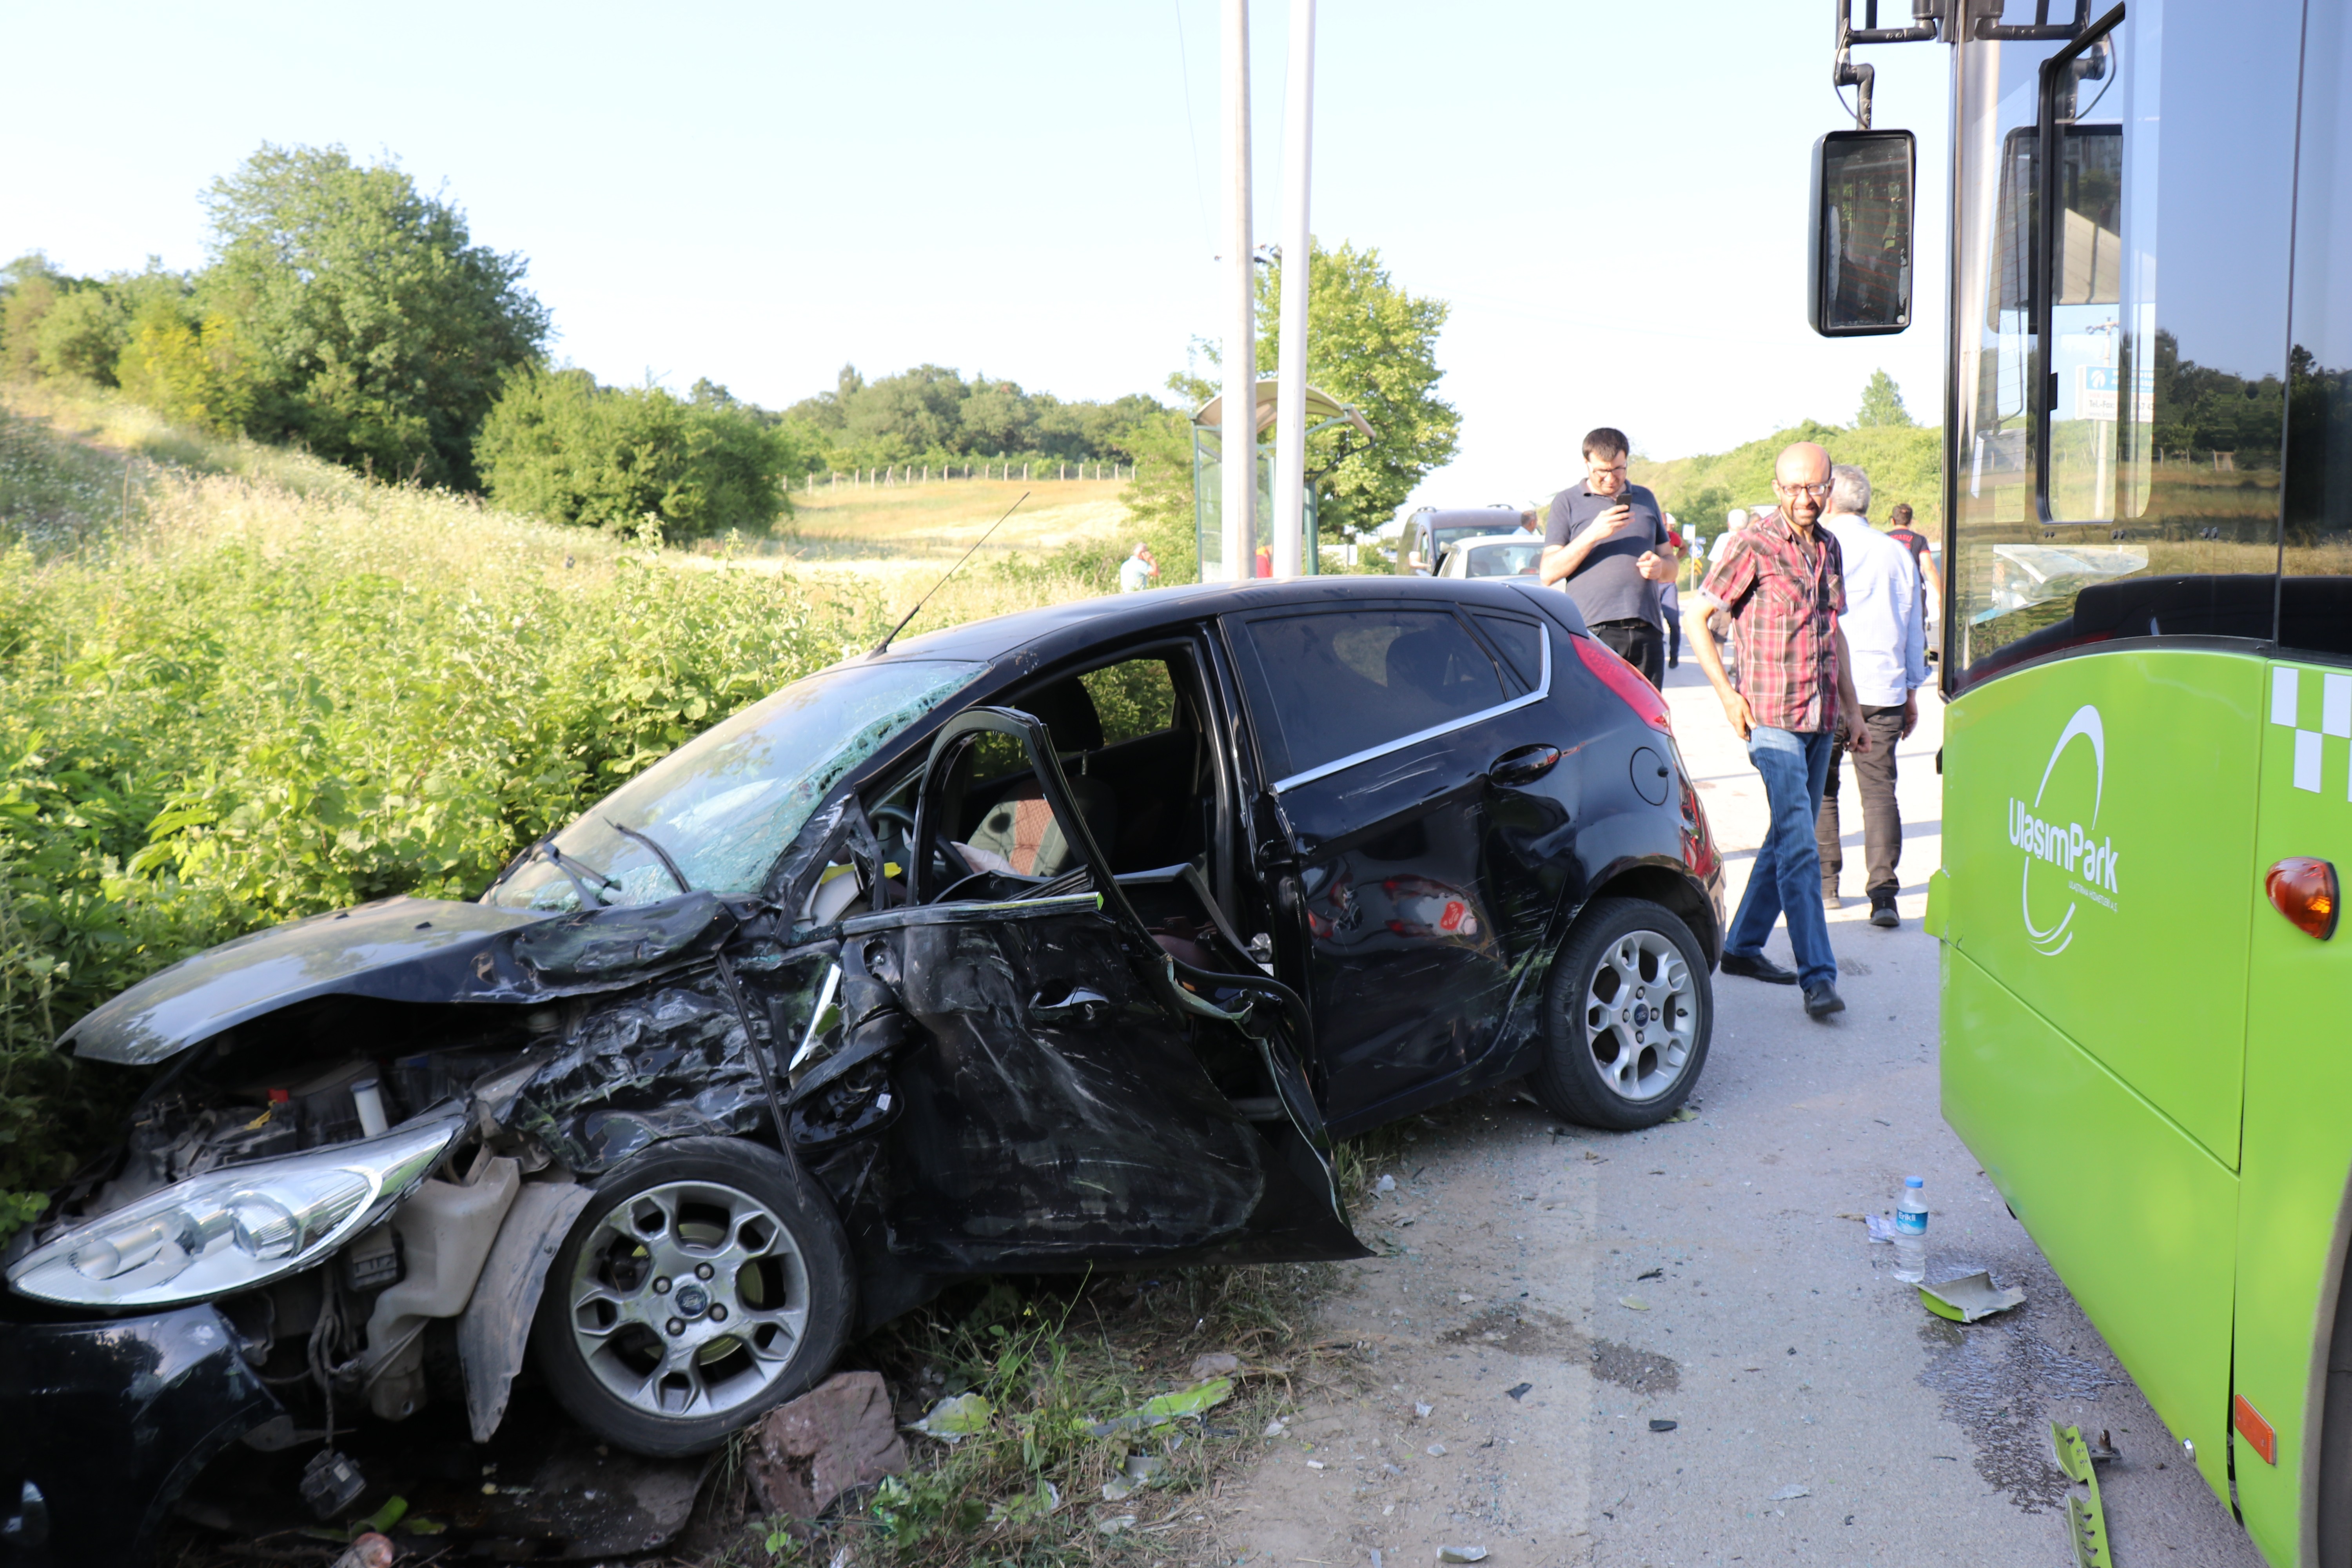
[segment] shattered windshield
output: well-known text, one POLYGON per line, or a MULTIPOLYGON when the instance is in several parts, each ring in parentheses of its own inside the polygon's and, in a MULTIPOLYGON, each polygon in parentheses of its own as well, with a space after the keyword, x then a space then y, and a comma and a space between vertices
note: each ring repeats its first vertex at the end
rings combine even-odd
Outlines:
POLYGON ((753 892, 797 831, 843 777, 976 677, 986 666, 977 662, 930 660, 843 665, 803 679, 736 714, 683 746, 617 790, 552 838, 561 863, 541 849, 527 855, 481 901, 499 907, 556 910, 579 909, 583 886, 604 906, 656 902, 679 891, 647 838, 667 852, 697 890, 753 892))

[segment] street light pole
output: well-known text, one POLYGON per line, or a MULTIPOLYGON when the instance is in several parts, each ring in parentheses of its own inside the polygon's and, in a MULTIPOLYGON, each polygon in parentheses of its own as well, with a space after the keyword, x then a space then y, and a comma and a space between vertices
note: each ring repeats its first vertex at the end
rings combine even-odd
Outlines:
POLYGON ((1304 552, 1305 437, 1311 235, 1309 215, 1315 0, 1291 0, 1285 136, 1284 216, 1280 287, 1276 442, 1272 479, 1272 570, 1277 579, 1300 575, 1304 552))
POLYGON ((1223 385, 1220 440, 1222 458, 1222 516, 1227 580, 1241 582, 1254 575, 1256 476, 1255 320, 1248 47, 1248 0, 1225 0, 1222 57, 1224 107, 1224 158, 1229 180, 1225 255, 1229 268, 1228 323, 1223 346, 1223 385))

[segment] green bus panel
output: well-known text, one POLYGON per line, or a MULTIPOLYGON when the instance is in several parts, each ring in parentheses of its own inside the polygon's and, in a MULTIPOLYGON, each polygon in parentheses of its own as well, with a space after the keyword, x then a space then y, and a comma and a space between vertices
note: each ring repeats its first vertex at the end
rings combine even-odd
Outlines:
POLYGON ((1942 952, 1943 1112, 2175 1436, 2195 1441, 2198 1468, 2225 1499, 2232 1259, 2238 1207, 2237 1179, 2204 1149, 1948 942, 1942 952))
POLYGON ((2077 656, 2007 675, 1967 693, 1947 711, 1944 800, 1945 937, 2231 1169, 2238 1163, 2246 998, 2243 965, 2254 894, 2248 882, 2264 666, 2259 658, 2220 652, 2138 650, 2077 656))
POLYGON ((2256 841, 2244 875, 2257 904, 2252 933, 2236 1317, 2235 1388, 2276 1431, 2276 1466, 2267 1464, 2242 1439, 2236 1448, 2236 1472, 2245 1526, 2273 1563, 2311 1562, 2316 1544, 2304 1531, 2315 1518, 2326 1366, 2352 1155, 2352 1033, 2346 1026, 2344 1002, 2352 995, 2352 923, 2324 943, 2292 926, 2259 891, 2266 868, 2285 857, 2320 857, 2352 876, 2352 672, 2283 664, 2272 666, 2266 695, 2256 841))

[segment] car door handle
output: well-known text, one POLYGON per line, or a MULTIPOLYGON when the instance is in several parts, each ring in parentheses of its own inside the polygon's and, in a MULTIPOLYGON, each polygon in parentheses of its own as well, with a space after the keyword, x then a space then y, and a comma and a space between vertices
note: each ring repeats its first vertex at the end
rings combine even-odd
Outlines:
POLYGON ((1563 753, 1559 747, 1538 742, 1511 751, 1496 759, 1489 768, 1489 777, 1494 783, 1510 786, 1523 785, 1541 778, 1558 763, 1563 753))
POLYGON ((1028 1013, 1033 1020, 1044 1023, 1056 1023, 1072 1021, 1091 1022, 1097 1008, 1107 1008, 1111 1005, 1108 997, 1082 984, 1070 990, 1059 999, 1052 1002, 1045 1001, 1042 992, 1030 1000, 1028 1013))

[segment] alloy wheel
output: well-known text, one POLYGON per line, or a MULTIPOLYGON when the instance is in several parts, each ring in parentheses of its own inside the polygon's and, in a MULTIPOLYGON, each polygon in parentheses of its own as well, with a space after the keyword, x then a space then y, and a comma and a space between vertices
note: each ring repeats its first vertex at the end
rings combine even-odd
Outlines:
POLYGON ((782 1376, 807 1327, 809 1284, 806 1262, 786 1223, 772 1209, 734 1186, 683 1180, 651 1187, 614 1205, 582 1247, 570 1286, 570 1328, 581 1359, 607 1391, 636 1409, 667 1420, 704 1417, 750 1404, 782 1376))
POLYGON ((1680 1078, 1693 1052, 1699 1019, 1696 979, 1676 943, 1661 932, 1636 929, 1614 939, 1601 954, 1586 988, 1581 1013, 1584 1037, 1602 1083, 1627 1101, 1648 1101, 1669 1090, 1680 1078))

